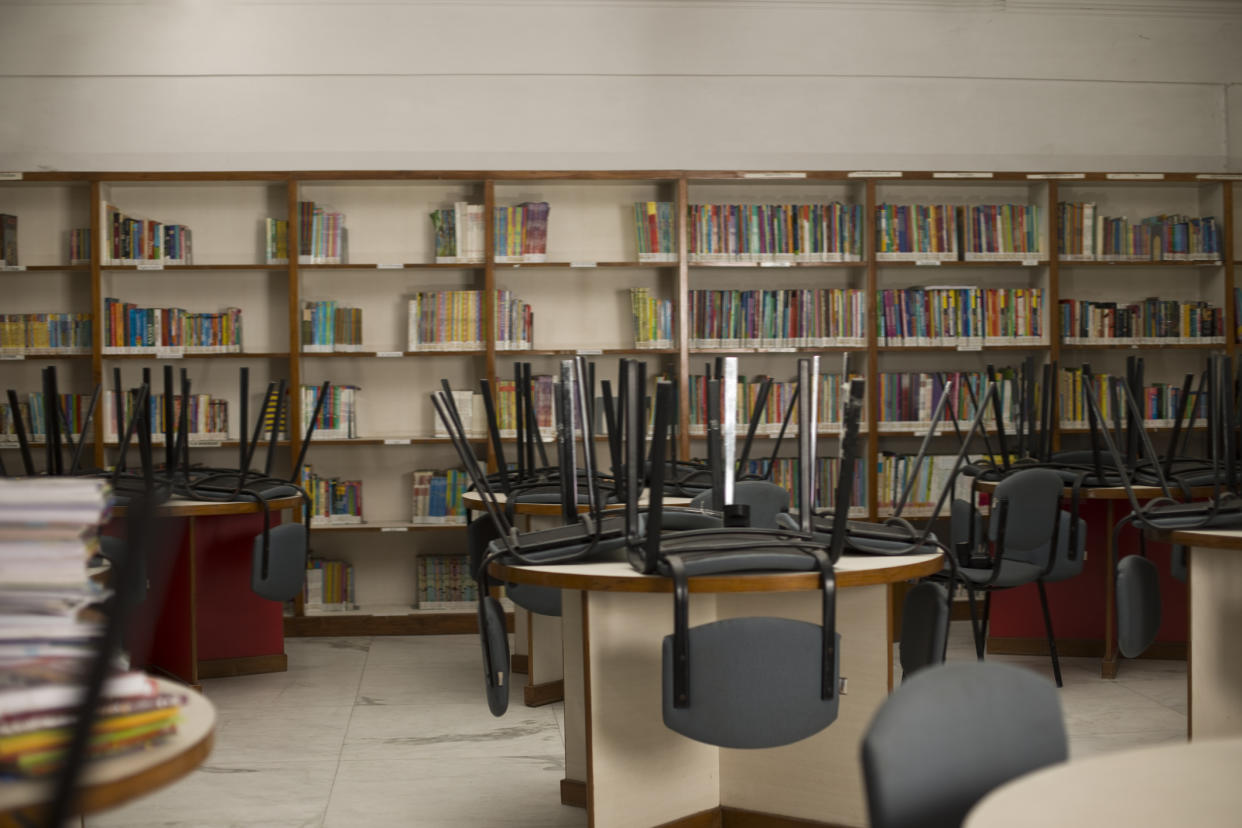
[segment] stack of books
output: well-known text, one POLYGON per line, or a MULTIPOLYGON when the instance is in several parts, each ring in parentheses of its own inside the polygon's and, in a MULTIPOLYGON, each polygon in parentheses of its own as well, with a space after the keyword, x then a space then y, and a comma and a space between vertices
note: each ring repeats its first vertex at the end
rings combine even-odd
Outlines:
POLYGON ((8 356, 84 354, 91 353, 92 315, 88 313, 38 313, 34 314, 0 314, 0 355, 8 356))
POLYGON ((411 522, 415 524, 466 524, 466 511, 462 500, 468 481, 465 471, 457 469, 443 470, 417 470, 413 473, 412 516, 411 522))
POLYGON ((91 253, 91 231, 89 227, 69 230, 69 262, 74 265, 90 263, 91 253))
POLYGON ((303 489, 310 497, 310 526, 354 525, 362 523, 362 480, 345 480, 333 477, 323 477, 315 473, 310 465, 304 465, 300 482, 303 489))
POLYGON ((647 288, 630 288, 634 329, 634 340, 635 348, 646 349, 668 349, 674 347, 673 332, 673 308, 671 300, 661 300, 651 296, 647 288))
MULTIPOLYGON (((357 386, 333 385, 316 421, 315 438, 349 439, 358 437, 357 420, 357 392, 361 389, 357 386)), ((303 385, 301 389, 301 422, 307 423, 318 401, 321 386, 303 385)))
POLYGON ((299 209, 299 264, 341 264, 347 261, 347 235, 345 225, 345 215, 308 201, 300 201, 298 205, 299 209))
MULTIPOLYGON (((463 290, 418 293, 408 302, 408 351, 429 351, 482 350, 485 346, 484 328, 485 312, 483 291, 463 290)), ((530 305, 523 302, 507 290, 495 290, 495 324, 494 337, 497 350, 524 350, 533 348, 533 312, 530 305)))
POLYGON ((433 609, 450 610, 473 609, 478 597, 477 584, 469 571, 469 559, 463 555, 419 555, 418 560, 418 609, 433 609))
POLYGON ((430 215, 434 233, 436 263, 445 264, 482 263, 484 254, 484 205, 456 202, 452 208, 434 210, 430 215))
POLYGON ((649 201, 634 203, 634 212, 638 259, 641 262, 677 262, 677 254, 674 239, 674 204, 670 202, 660 202, 649 201))
POLYGON ((240 308, 231 307, 219 313, 192 313, 180 308, 145 308, 107 296, 104 301, 104 315, 105 321, 104 354, 184 353, 189 354, 236 353, 242 351, 242 312, 240 308))
POLYGON ((494 208, 494 224, 493 231, 495 262, 500 263, 539 263, 546 262, 547 228, 550 205, 546 202, 524 202, 514 206, 502 206, 494 208))
POLYGON ((103 207, 103 227, 106 235, 103 253, 103 264, 115 266, 134 265, 140 268, 147 267, 161 268, 167 265, 188 265, 193 263, 192 252, 192 234, 189 226, 167 223, 150 219, 128 216, 115 206, 105 203, 103 207))
POLYGON ((301 326, 302 351, 308 353, 359 352, 363 350, 362 309, 339 306, 336 300, 305 302, 302 309, 301 326))
POLYGON ((289 264, 289 252, 288 221, 274 218, 266 218, 264 231, 265 245, 265 263, 271 265, 284 265, 289 264))
MULTIPOLYGON (((84 679, 100 629, 98 623, 78 619, 82 610, 102 597, 88 578, 87 560, 98 547, 98 527, 106 519, 108 491, 103 481, 81 478, 39 478, 18 480, 0 479, 0 628, 0 776, 39 777, 54 773, 60 766, 75 728, 84 679)), ((182 696, 160 692, 150 677, 118 667, 103 686, 102 699, 88 747, 89 758, 107 757, 142 749, 175 732, 182 696)))
POLYGON ((325 612, 338 612, 356 609, 354 573, 353 566, 346 562, 315 557, 308 560, 306 578, 304 586, 304 609, 307 614, 317 614, 325 612))

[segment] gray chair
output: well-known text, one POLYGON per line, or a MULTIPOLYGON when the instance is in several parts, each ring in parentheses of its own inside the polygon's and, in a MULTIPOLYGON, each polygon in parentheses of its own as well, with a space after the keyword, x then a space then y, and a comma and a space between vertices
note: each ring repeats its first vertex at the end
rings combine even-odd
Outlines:
POLYGON ((1157 567, 1151 560, 1141 554, 1131 554, 1120 559, 1116 566, 1116 603, 1118 646, 1120 653, 1127 658, 1137 658, 1154 642, 1162 620, 1162 606, 1157 567))
POLYGON ((945 658, 950 611, 949 591, 939 582, 925 580, 918 583, 906 593, 903 603, 899 652, 903 682, 916 672, 924 668, 942 663, 945 658))
POLYGON ((1058 694, 1052 683, 1030 671, 1010 664, 971 662, 949 663, 925 669, 895 689, 870 722, 863 737, 861 757, 871 828, 957 828, 975 803, 993 789, 1015 777, 1067 759, 1067 742, 1058 694))
MULTIPOLYGON (((771 482, 754 480, 756 481, 739 481, 734 484, 734 503, 750 506, 750 525, 755 528, 773 529, 780 528, 777 523, 777 514, 788 513, 790 506, 790 492, 782 486, 771 482)), ((700 508, 709 508, 711 504, 712 490, 706 490, 693 497, 690 506, 700 508)))

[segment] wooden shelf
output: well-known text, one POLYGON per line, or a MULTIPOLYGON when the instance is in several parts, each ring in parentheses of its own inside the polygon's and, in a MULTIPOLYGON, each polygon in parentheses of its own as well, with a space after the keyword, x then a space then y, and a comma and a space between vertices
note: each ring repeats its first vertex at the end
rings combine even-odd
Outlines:
POLYGON ((115 359, 124 360, 150 360, 171 361, 213 359, 244 359, 289 358, 290 354, 286 352, 227 352, 225 353, 186 353, 179 356, 161 356, 155 353, 147 354, 116 354, 104 353, 100 356, 105 360, 115 359))
POLYGON ((731 262, 727 261, 715 262, 695 261, 691 259, 688 263, 690 268, 705 268, 718 269, 722 268, 739 269, 771 269, 775 270, 788 269, 823 268, 854 269, 865 268, 869 266, 869 261, 829 262, 731 262))
POLYGON ((911 346, 891 345, 878 345, 877 350, 884 353, 905 352, 947 352, 967 354, 978 354, 999 351, 1014 351, 1047 350, 1050 345, 1046 344, 1019 345, 1003 344, 989 345, 976 349, 964 349, 951 345, 911 346))
POLYGON ((692 347, 688 349, 689 354, 710 355, 772 355, 806 353, 813 354, 834 351, 866 351, 868 347, 860 345, 831 345, 819 347, 798 347, 792 348, 770 347, 704 348, 696 348, 692 347))
MULTIPOLYGON (((326 438, 314 437, 312 445, 359 446, 369 446, 386 445, 390 446, 411 445, 447 445, 452 444, 448 437, 422 436, 413 436, 409 437, 393 435, 386 437, 367 436, 352 438, 326 438)), ((467 438, 472 442, 482 443, 487 441, 487 436, 476 436, 467 438)))
POLYGON ((1164 350, 1168 349, 1191 350, 1212 350, 1227 349, 1228 343, 1220 343, 1190 344, 1180 343, 1158 344, 1072 344, 1062 343, 1059 347, 1063 350, 1131 350, 1151 349, 1164 350))
POLYGON ((584 260, 574 262, 562 261, 553 262, 531 263, 495 262, 492 266, 497 269, 535 269, 539 268, 554 269, 567 269, 584 270, 618 268, 635 269, 679 267, 679 262, 601 261, 584 260))
POLYGON ((1036 261, 1030 262, 1018 260, 978 261, 955 260, 951 261, 939 261, 932 263, 926 263, 919 261, 904 260, 900 261, 877 261, 878 267, 911 268, 922 270, 934 270, 938 268, 962 268, 967 269, 988 268, 1012 268, 1016 269, 1049 266, 1049 259, 1032 256, 1036 261))
POLYGON ((1093 261, 1059 260, 1059 265, 1063 267, 1108 268, 1159 267, 1163 268, 1168 267, 1177 268, 1200 267, 1212 268, 1225 266, 1223 261, 1172 261, 1162 260, 1140 261, 1093 261))
MULTIPOLYGON (((464 349, 460 350, 431 350, 409 351, 367 351, 299 352, 298 356, 304 359, 323 358, 339 358, 396 359, 408 357, 451 356, 482 356, 486 354, 486 350, 480 349, 464 349)), ((514 353, 532 353, 526 351, 514 353)), ((497 353, 511 353, 498 351, 497 353)))
POLYGON ((405 262, 401 263, 360 263, 338 264, 297 264, 298 269, 302 271, 330 271, 353 270, 396 271, 408 269, 414 270, 429 269, 450 270, 473 269, 481 269, 486 265, 482 262, 464 263, 405 262))
POLYGON ((59 272, 90 273, 90 264, 65 264, 63 265, 27 265, 12 267, 6 266, 0 268, 0 274, 17 274, 29 272, 59 272))
POLYGON ((101 265, 101 270, 106 271, 137 272, 187 272, 226 271, 284 272, 289 269, 289 265, 253 263, 255 264, 203 264, 181 265, 168 265, 158 268, 141 267, 134 265, 115 265, 105 264, 101 265))
POLYGON ((318 525, 312 526, 311 532, 316 533, 325 532, 329 533, 348 532, 356 533, 365 532, 403 534, 401 533, 452 530, 462 530, 466 529, 466 524, 419 524, 402 521, 370 521, 359 524, 325 525, 318 525))

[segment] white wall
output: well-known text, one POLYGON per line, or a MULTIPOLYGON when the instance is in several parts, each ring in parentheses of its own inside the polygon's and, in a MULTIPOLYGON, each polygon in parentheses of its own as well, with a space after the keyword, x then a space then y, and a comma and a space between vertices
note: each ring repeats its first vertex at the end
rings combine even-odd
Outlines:
POLYGON ((456 2, 117 2, 0 2, 0 169, 692 168, 1242 170, 1242 2, 1223 0, 1097 2, 1090 11, 1060 0, 690 0, 676 3, 633 0, 460 0, 456 2))

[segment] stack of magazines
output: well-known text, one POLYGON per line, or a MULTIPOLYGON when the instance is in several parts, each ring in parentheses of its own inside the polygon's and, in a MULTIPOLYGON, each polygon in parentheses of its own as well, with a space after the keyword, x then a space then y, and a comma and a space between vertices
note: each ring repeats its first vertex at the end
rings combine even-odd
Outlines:
MULTIPOLYGON (((103 481, 85 478, 0 479, 0 777, 41 777, 59 769, 77 721, 87 673, 103 626, 91 606, 107 596, 89 577, 87 563, 99 547, 98 530, 107 517, 108 488, 103 481)), ((88 749, 89 758, 109 756, 144 747, 175 732, 182 696, 160 692, 154 681, 141 672, 130 671, 120 662, 105 682, 88 749)))

